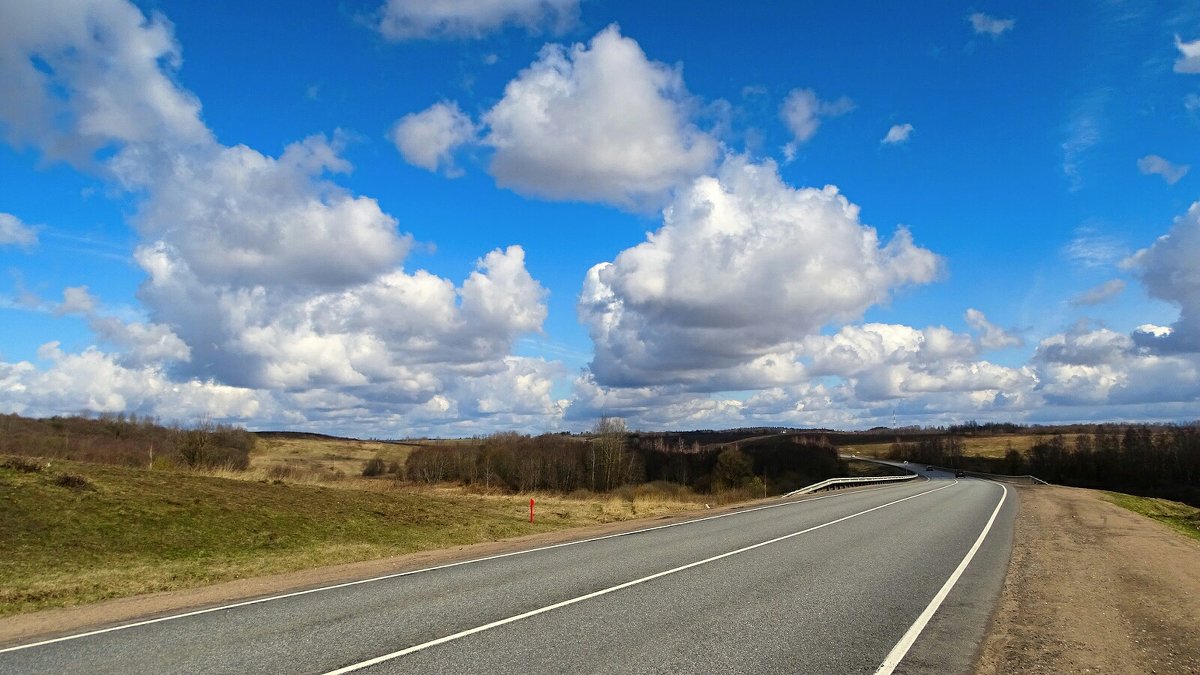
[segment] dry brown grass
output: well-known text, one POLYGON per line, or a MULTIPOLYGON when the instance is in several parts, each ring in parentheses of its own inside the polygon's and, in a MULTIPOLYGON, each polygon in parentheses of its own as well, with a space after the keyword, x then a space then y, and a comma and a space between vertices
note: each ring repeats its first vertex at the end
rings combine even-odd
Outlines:
MULTIPOLYGON (((964 454, 973 457, 1003 458, 1010 446, 1027 457, 1030 448, 1037 443, 1049 440, 1050 436, 1033 434, 1025 435, 1014 434, 982 437, 972 436, 961 437, 964 444, 964 454)), ((864 456, 881 458, 887 455, 892 445, 890 442, 844 446, 838 449, 844 454, 855 454, 864 456)), ((1063 434, 1064 438, 1069 445, 1074 443, 1076 434, 1063 434)))
POLYGON ((316 483, 336 481, 353 476, 360 476, 366 462, 378 456, 388 463, 396 462, 403 466, 412 447, 408 445, 372 441, 301 438, 260 438, 250 460, 249 476, 256 480, 263 478, 280 478, 293 482, 316 483))
POLYGON ((392 479, 347 478, 327 485, 308 485, 289 480, 250 480, 258 470, 214 472, 152 470, 54 460, 52 469, 17 458, 0 458, 0 538, 5 554, 0 556, 0 616, 49 607, 79 604, 102 599, 197 586, 234 579, 490 541, 560 529, 689 511, 718 501, 669 484, 650 484, 603 495, 584 491, 570 495, 481 493, 463 487, 408 485, 392 479), (529 498, 536 499, 536 522, 528 522, 529 498))

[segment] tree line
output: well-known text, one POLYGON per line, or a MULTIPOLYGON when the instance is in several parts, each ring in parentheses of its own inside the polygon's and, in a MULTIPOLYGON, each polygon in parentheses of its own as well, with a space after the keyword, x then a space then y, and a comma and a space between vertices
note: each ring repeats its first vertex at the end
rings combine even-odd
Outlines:
POLYGON ((449 482, 517 492, 543 490, 567 493, 583 489, 604 493, 628 485, 659 481, 683 485, 702 493, 743 489, 752 494, 783 493, 845 472, 835 447, 826 440, 796 435, 703 447, 668 434, 630 434, 619 420, 603 420, 588 437, 576 437, 553 434, 530 436, 509 432, 490 435, 473 444, 450 447, 424 447, 413 450, 407 458, 404 473, 409 481, 432 483, 449 482))
POLYGON ((1112 490, 1145 496, 1164 498, 1200 506, 1200 425, 1172 425, 1093 426, 1070 437, 1060 434, 1051 435, 1037 441, 1025 454, 1009 446, 1002 458, 972 457, 964 455, 962 438, 954 435, 925 438, 915 442, 894 444, 889 454, 894 458, 983 472, 1013 475, 1031 474, 1049 482, 1080 487, 1112 490))
POLYGON ((75 416, 34 419, 13 415, 0 415, 0 454, 19 455, 128 466, 179 466, 191 468, 220 468, 243 470, 249 466, 249 457, 256 444, 256 436, 243 428, 204 421, 190 427, 161 425, 155 417, 118 413, 91 417, 75 416))

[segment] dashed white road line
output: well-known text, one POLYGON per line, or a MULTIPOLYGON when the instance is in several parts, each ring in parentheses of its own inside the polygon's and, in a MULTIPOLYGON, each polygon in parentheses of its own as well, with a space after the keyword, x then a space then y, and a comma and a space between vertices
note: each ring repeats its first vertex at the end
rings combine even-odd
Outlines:
POLYGON ((626 582, 479 626, 346 666, 329 672, 324 675, 343 675, 472 635, 571 605, 575 604, 683 571, 783 541, 903 502, 954 486, 957 480, 950 484, 896 500, 812 527, 663 571, 626 582))

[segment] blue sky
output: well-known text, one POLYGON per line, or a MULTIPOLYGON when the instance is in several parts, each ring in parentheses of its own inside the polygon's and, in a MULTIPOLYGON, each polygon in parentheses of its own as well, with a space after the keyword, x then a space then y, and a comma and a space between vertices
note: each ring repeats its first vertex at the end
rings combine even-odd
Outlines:
POLYGON ((1192 169, 1200 149, 1200 10, 1190 3, 930 3, 880 8, 877 3, 692 3, 686 13, 667 3, 525 0, 256 3, 249 10, 206 3, 81 0, 40 5, 2 0, 0 73, 0 410, 30 415, 133 412, 186 423, 206 418, 248 425, 382 437, 581 429, 610 414, 642 429, 776 425, 860 428, 889 423, 942 424, 962 421, 1193 420, 1200 415, 1200 178, 1192 169))

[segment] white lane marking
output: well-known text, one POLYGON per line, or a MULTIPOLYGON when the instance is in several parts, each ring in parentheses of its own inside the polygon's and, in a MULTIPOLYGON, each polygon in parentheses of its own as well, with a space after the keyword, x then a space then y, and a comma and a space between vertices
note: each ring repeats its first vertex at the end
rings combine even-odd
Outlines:
POLYGON ((608 594, 653 580, 779 542, 817 530, 921 496, 952 487, 957 482, 896 500, 812 527, 670 569, 526 612, 409 647, 404 649, 330 671, 324 675, 342 675, 398 658, 403 656, 557 609, 608 594))
POLYGON ((27 649, 164 622, 321 592, 392 579, 466 565, 554 549, 644 533, 674 527, 687 525, 769 509, 795 505, 830 498, 853 495, 858 493, 835 493, 820 496, 750 508, 695 519, 595 537, 482 557, 424 568, 395 573, 270 596, 124 624, 0 649, 0 654, 27 649))
POLYGON ((1002 489, 1002 495, 986 525, 966 555, 925 609, 893 648, 876 671, 875 675, 890 675, 904 658, 974 557, 990 531, 1007 497, 1007 489, 1004 485, 997 483, 1002 489))

